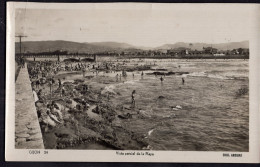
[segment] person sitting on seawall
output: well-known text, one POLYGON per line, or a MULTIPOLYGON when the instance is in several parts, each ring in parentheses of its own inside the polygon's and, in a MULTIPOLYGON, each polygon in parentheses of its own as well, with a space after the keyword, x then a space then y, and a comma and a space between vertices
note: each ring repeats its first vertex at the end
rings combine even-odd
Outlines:
POLYGON ((35 104, 39 99, 36 92, 34 88, 32 89, 34 100, 35 104))
POLYGON ((40 82, 40 80, 38 78, 36 81, 36 88, 39 88, 40 82))
POLYGON ((44 92, 43 94, 42 89, 40 89, 37 94, 38 95, 38 99, 42 101, 44 100, 44 92))

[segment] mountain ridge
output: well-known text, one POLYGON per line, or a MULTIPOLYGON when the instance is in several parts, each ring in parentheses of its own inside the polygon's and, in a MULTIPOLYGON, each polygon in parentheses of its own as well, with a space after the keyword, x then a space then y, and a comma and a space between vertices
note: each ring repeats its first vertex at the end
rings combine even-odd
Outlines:
MULTIPOLYGON (((128 51, 139 52, 147 50, 165 50, 179 48, 181 47, 190 48, 193 50, 202 50, 204 46, 205 47, 211 47, 211 46, 220 50, 230 50, 240 48, 249 48, 249 41, 234 42, 214 44, 202 43, 191 43, 179 42, 172 44, 165 44, 158 47, 151 48, 147 47, 135 46, 127 43, 115 42, 87 42, 83 43, 70 41, 60 40, 54 40, 52 41, 26 41, 22 42, 22 51, 25 52, 38 53, 42 52, 46 52, 60 50, 67 51, 71 53, 84 53, 117 52, 128 51)), ((19 53, 19 42, 15 42, 15 47, 16 53, 19 53)))
POLYGON ((241 41, 239 42, 220 43, 216 44, 200 43, 191 43, 179 42, 172 44, 165 44, 161 46, 155 48, 158 49, 167 49, 165 50, 171 49, 175 49, 180 47, 191 48, 193 50, 203 50, 203 47, 211 47, 215 48, 219 50, 230 50, 240 48, 249 48, 249 41, 241 41))

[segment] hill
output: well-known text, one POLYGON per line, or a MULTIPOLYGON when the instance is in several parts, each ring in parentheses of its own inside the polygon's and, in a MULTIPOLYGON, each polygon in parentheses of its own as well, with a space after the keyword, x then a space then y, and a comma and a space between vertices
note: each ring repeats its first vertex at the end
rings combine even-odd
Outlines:
POLYGON ((187 48, 191 48, 193 50, 203 50, 203 47, 210 47, 217 48, 219 50, 230 50, 240 48, 249 48, 249 41, 242 41, 240 42, 236 42, 224 43, 216 44, 198 43, 188 43, 180 42, 173 44, 166 44, 156 48, 154 49, 160 50, 164 50, 180 48, 182 47, 187 48), (191 44, 193 45, 190 45, 191 44))
MULTIPOLYGON (((22 42, 22 50, 26 52, 38 53, 42 52, 46 52, 60 50, 67 51, 70 53, 76 53, 74 52, 83 53, 89 53, 108 52, 116 51, 118 52, 122 51, 125 49, 129 49, 134 46, 132 46, 127 44, 119 43, 112 43, 108 42, 102 43, 82 43, 67 41, 58 40, 56 41, 28 41, 22 42)), ((16 43, 15 47, 16 53, 19 53, 19 43, 16 43)))
POLYGON ((114 49, 123 49, 134 48, 136 47, 126 43, 112 42, 94 42, 92 43, 87 43, 85 44, 90 44, 96 46, 109 48, 114 49))
MULTIPOLYGON (((211 46, 218 49, 219 50, 230 50, 240 48, 249 48, 249 43, 248 41, 236 42, 216 44, 197 43, 193 43, 191 46, 189 43, 180 42, 173 44, 166 44, 156 48, 140 47, 134 46, 126 43, 112 42, 104 42, 84 43, 74 42, 68 41, 58 40, 56 41, 28 41, 22 42, 22 50, 26 52, 36 53, 54 51, 58 50, 67 51, 70 53, 91 53, 110 52, 114 52, 119 53, 123 51, 133 52, 137 52, 147 50, 149 49, 154 50, 163 50, 179 48, 190 48, 193 50, 202 50, 203 47, 209 47, 211 46)), ((17 42, 15 46, 15 49, 16 53, 19 53, 19 43, 17 42)))

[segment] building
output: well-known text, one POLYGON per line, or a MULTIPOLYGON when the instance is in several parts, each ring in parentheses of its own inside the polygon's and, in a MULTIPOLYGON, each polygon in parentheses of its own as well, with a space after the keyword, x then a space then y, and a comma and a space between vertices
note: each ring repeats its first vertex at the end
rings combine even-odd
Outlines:
POLYGON ((216 54, 218 50, 216 48, 210 47, 203 47, 203 52, 206 54, 216 54))
POLYGON ((216 53, 212 55, 216 56, 225 56, 225 54, 223 53, 216 53))
POLYGON ((167 54, 176 55, 185 55, 189 54, 190 49, 184 47, 180 47, 178 48, 167 50, 167 54))
POLYGON ((249 49, 245 48, 239 48, 237 49, 238 53, 238 54, 249 55, 249 49))
POLYGON ((232 51, 231 49, 231 54, 234 55, 235 55, 239 54, 238 49, 233 49, 232 51))

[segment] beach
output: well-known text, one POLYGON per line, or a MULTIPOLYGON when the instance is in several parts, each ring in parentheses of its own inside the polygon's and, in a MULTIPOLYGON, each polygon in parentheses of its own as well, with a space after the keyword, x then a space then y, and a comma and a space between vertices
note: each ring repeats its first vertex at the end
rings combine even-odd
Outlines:
MULTIPOLYGON (((42 84, 36 91, 42 89, 47 104, 54 101, 59 105, 62 115, 62 120, 54 126, 46 129, 46 125, 42 125, 43 137, 46 149, 118 149, 137 150, 141 149, 156 150, 211 151, 248 151, 249 129, 249 97, 248 93, 249 79, 248 60, 196 59, 195 60, 175 59, 103 59, 95 62, 85 63, 90 65, 84 73, 80 70, 60 70, 56 73, 46 77, 47 79, 52 76, 55 82, 52 87, 52 91, 50 95, 49 84, 42 84), (58 78, 64 86, 67 94, 61 97, 58 84, 58 78), (133 90, 135 90, 135 104, 133 107, 131 96, 133 90), (82 92, 82 85, 87 85, 87 90, 82 92), (120 64, 117 69, 112 67, 116 64, 120 64), (83 101, 89 105, 84 108, 83 101), (126 76, 123 76, 122 70, 126 72, 126 76)), ((60 66, 65 68, 65 63, 61 61, 60 66)), ((73 62, 73 66, 83 62, 73 62)))

